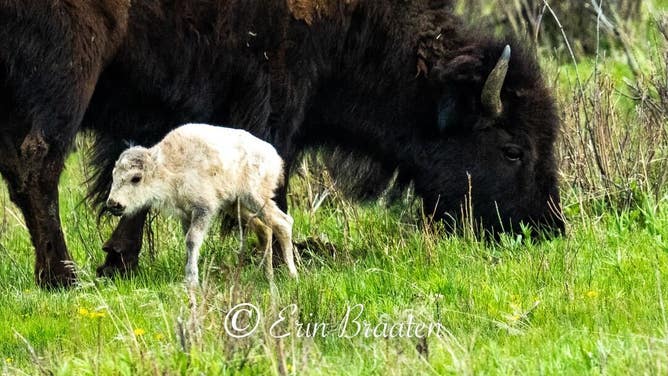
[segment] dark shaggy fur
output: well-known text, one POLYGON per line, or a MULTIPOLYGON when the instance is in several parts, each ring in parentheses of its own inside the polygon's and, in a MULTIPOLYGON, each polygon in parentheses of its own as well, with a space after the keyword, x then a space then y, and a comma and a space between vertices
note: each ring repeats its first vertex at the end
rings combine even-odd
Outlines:
MULTIPOLYGON (((516 229, 521 221, 550 229, 562 230, 553 148, 559 124, 550 94, 545 88, 534 58, 523 53, 519 43, 475 36, 452 15, 450 1, 428 0, 146 0, 131 3, 125 37, 113 59, 100 75, 81 127, 92 130, 96 138, 93 161, 97 169, 92 196, 100 203, 107 193, 113 163, 128 141, 148 146, 160 140, 169 130, 184 122, 203 122, 242 127, 275 145, 289 169, 303 151, 315 148, 363 157, 376 167, 371 182, 387 180, 397 169, 399 183, 414 182, 416 193, 424 199, 426 212, 441 218, 459 217, 465 196, 472 195, 473 215, 491 231, 516 229), (482 87, 507 42, 513 47, 510 69, 501 94, 505 112, 499 117, 487 116, 480 102, 482 87), (509 158, 509 148, 520 151, 521 159, 509 158), (439 117, 448 119, 446 128, 437 126, 439 117)), ((109 253, 101 274, 134 265, 141 245, 141 232, 145 216, 144 212, 137 217, 123 219, 105 247, 109 253)), ((10 35, 17 47, 27 41, 27 36, 10 35)), ((279 192, 278 203, 286 207, 286 188, 279 192)), ((65 82, 54 76, 41 78, 45 82, 65 82)), ((73 135, 77 122, 74 117, 67 127, 73 135)), ((64 55, 96 52, 63 50, 64 55)), ((70 100, 78 106, 85 106, 85 100, 70 100)), ((42 101, 36 94, 31 103, 42 101)))
POLYGON ((7 182, 11 199, 22 211, 36 251, 35 274, 37 283, 43 286, 67 285, 74 281, 74 271, 67 265, 70 260, 60 226, 57 185, 65 157, 80 126, 81 120, 93 92, 97 78, 105 63, 112 57, 124 34, 127 23, 128 0, 82 1, 0 0, 0 104, 0 172, 7 182))

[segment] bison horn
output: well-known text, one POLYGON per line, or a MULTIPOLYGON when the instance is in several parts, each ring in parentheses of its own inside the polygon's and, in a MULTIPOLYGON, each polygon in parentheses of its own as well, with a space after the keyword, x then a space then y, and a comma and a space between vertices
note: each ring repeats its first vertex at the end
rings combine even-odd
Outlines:
POLYGON ((509 45, 506 45, 501 56, 496 65, 488 77, 484 85, 481 96, 481 102, 484 108, 495 117, 500 115, 504 109, 501 100, 501 90, 503 86, 508 69, 511 53, 511 49, 509 45))

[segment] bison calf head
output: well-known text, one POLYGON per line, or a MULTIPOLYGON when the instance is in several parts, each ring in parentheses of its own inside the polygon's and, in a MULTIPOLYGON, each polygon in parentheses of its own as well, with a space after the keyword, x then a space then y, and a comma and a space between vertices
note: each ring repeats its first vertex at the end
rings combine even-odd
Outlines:
POLYGON ((534 58, 511 50, 510 46, 493 46, 488 45, 470 46, 440 59, 433 64, 427 77, 429 98, 425 100, 429 107, 422 128, 426 129, 420 148, 416 151, 414 179, 417 192, 423 197, 426 211, 438 218, 460 220, 464 218, 475 220, 479 226, 493 233, 519 231, 523 223, 551 233, 562 233, 564 228, 560 207, 556 164, 554 158, 554 145, 559 123, 553 100, 544 85, 534 58))
POLYGON ((131 147, 122 153, 116 163, 113 170, 113 179, 111 189, 106 204, 109 211, 113 214, 118 216, 123 215, 130 215, 149 206, 156 194, 156 190, 153 186, 154 176, 153 172, 155 163, 148 149, 141 147, 131 147))

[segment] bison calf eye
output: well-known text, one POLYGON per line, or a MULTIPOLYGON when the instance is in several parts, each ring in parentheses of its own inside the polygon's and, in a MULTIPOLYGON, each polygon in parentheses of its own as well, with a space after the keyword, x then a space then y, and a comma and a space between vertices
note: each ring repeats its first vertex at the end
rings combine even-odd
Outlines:
POLYGON ((506 159, 512 162, 516 162, 521 160, 523 156, 523 151, 520 147, 513 145, 508 145, 510 146, 505 146, 503 149, 503 153, 506 159))
POLYGON ((131 180, 132 185, 133 184, 137 184, 141 181, 142 177, 138 175, 137 176, 133 176, 131 180))

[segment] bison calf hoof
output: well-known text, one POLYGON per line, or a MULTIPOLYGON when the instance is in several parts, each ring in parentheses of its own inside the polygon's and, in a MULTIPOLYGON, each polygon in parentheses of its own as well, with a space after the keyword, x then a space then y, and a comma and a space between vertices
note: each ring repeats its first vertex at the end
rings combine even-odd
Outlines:
POLYGON ((63 265, 57 268, 45 269, 36 268, 35 275, 37 285, 41 288, 49 290, 54 289, 61 289, 70 287, 76 284, 77 280, 73 267, 73 265, 63 265))
POLYGON ((126 276, 138 268, 138 256, 131 254, 123 254, 115 252, 108 252, 104 264, 97 268, 97 277, 110 277, 115 275, 126 276))
POLYGON ((200 287, 199 281, 197 275, 194 276, 190 275, 186 275, 186 277, 184 281, 185 284, 188 289, 196 289, 200 287))

